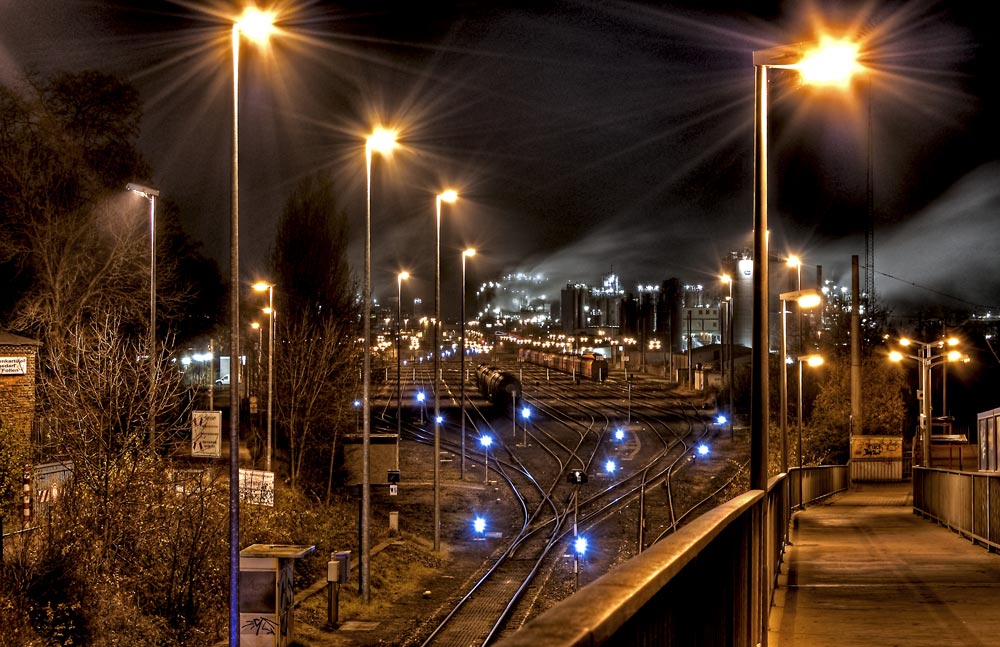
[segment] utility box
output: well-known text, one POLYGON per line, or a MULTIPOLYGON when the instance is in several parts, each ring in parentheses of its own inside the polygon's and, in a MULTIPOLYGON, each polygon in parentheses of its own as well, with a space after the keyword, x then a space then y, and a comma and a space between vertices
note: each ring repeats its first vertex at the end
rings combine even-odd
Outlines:
POLYGON ((240 643, 241 647, 286 647, 290 644, 294 629, 293 598, 294 560, 302 558, 315 550, 315 546, 279 544, 255 544, 241 550, 239 585, 240 643))

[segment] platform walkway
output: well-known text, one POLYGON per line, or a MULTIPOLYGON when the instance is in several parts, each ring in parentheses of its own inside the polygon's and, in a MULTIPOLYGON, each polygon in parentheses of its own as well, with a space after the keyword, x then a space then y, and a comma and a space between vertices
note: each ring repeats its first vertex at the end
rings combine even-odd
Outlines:
POLYGON ((912 512, 911 483, 895 484, 863 484, 795 514, 769 621, 768 646, 778 647, 1000 646, 1000 557, 945 528, 912 512))

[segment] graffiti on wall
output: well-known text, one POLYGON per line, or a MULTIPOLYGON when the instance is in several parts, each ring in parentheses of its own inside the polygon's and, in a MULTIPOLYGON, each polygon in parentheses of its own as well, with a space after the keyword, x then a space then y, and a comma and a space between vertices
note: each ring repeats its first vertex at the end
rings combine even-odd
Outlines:
POLYGON ((887 460, 896 459, 902 460, 903 442, 902 436, 853 436, 851 440, 851 459, 883 459, 887 460))

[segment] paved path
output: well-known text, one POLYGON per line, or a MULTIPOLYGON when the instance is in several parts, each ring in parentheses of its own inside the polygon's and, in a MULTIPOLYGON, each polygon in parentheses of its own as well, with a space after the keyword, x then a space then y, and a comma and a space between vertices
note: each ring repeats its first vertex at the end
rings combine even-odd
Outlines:
POLYGON ((983 647, 1000 645, 1000 557, 913 512, 909 483, 880 485, 864 484, 795 515, 788 548, 770 616, 769 647, 929 647, 954 646, 983 647))

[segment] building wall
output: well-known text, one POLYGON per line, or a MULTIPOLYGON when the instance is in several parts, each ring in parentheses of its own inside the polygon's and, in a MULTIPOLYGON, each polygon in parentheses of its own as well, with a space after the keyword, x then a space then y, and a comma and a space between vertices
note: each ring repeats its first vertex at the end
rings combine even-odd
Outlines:
POLYGON ((29 437, 35 414, 38 342, 6 333, 0 333, 0 421, 4 430, 11 430, 29 437))

